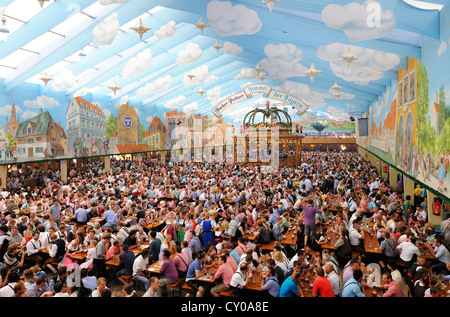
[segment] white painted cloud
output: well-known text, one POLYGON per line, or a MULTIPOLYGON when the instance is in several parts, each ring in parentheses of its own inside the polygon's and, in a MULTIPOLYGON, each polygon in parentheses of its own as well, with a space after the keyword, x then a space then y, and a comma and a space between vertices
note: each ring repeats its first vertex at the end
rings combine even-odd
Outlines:
POLYGON ((309 69, 299 63, 303 56, 302 50, 298 48, 293 44, 267 44, 264 50, 267 57, 261 60, 260 64, 263 69, 267 71, 270 78, 275 81, 283 81, 291 77, 302 77, 307 76, 303 73, 309 69))
POLYGON ((52 82, 52 90, 56 92, 61 91, 65 91, 69 89, 75 84, 76 80, 76 79, 74 75, 71 71, 67 69, 63 69, 59 74, 55 76, 52 82))
POLYGON ((140 76, 146 73, 151 64, 152 56, 152 52, 150 49, 146 49, 139 53, 134 57, 130 58, 130 60, 124 66, 122 75, 126 78, 137 77, 135 76, 140 76))
POLYGON ((58 101, 51 97, 48 97, 44 95, 42 95, 33 100, 27 100, 23 103, 25 107, 30 108, 36 108, 49 109, 58 107, 60 104, 58 101))
POLYGON ((82 87, 73 94, 73 97, 81 97, 87 95, 89 92, 90 94, 90 88, 86 87, 82 87))
POLYGON ((257 14, 254 10, 249 9, 244 5, 240 4, 233 6, 231 2, 227 1, 218 1, 214 0, 209 3, 207 7, 207 16, 209 20, 209 24, 219 36, 223 36, 253 34, 259 31, 262 27, 262 23, 257 14))
POLYGON ((128 0, 99 0, 99 3, 103 5, 107 5, 111 4, 122 3, 128 2, 128 0))
POLYGON ((331 106, 328 106, 326 109, 331 120, 332 119, 338 121, 340 121, 347 120, 349 116, 346 112, 339 108, 331 106))
POLYGON ((153 120, 153 116, 147 116, 146 119, 147 122, 151 123, 153 120))
POLYGON ((183 77, 183 85, 189 86, 192 85, 199 85, 205 83, 212 83, 219 79, 218 77, 213 75, 209 75, 209 69, 207 65, 202 65, 192 70, 183 77), (191 78, 187 76, 191 75, 190 74, 195 76, 191 78))
POLYGON ((246 69, 242 69, 239 74, 234 77, 234 80, 244 80, 254 79, 257 77, 257 73, 251 68, 244 68, 246 69))
POLYGON ((306 103, 311 105, 309 109, 314 110, 318 110, 318 109, 327 107, 326 98, 330 98, 330 95, 311 90, 308 85, 291 81, 285 81, 282 85, 277 87, 276 89, 289 93, 295 96, 306 103))
POLYGON ((224 43, 224 50, 225 54, 230 55, 235 55, 239 54, 243 52, 243 48, 236 44, 228 41, 227 41, 225 42, 224 43))
POLYGON ((207 90, 207 99, 212 103, 210 104, 215 105, 220 101, 221 91, 221 87, 219 86, 214 87, 214 88, 207 90))
POLYGON ((196 111, 197 109, 198 111, 199 104, 198 106, 197 102, 192 102, 194 103, 191 103, 183 107, 183 112, 188 113, 186 114, 190 114, 196 111))
POLYGON ((241 87, 239 88, 243 89, 248 86, 254 84, 252 82, 248 82, 239 86, 241 87))
POLYGON ((127 95, 123 95, 125 96, 122 96, 119 103, 119 107, 124 104, 127 104, 129 100, 129 96, 127 95))
POLYGON ((350 46, 350 51, 359 58, 352 62, 348 68, 345 62, 339 58, 346 53, 349 45, 340 43, 332 43, 332 44, 321 46, 317 49, 317 57, 330 63, 331 70, 339 77, 350 82, 361 85, 365 85, 372 81, 380 79, 384 76, 384 72, 392 69, 400 63, 400 58, 395 54, 383 52, 355 46, 350 46))
MULTIPOLYGON (((4 116, 8 115, 8 117, 11 113, 12 105, 6 105, 2 107, 0 107, 0 115, 4 116)), ((15 105, 16 110, 17 111, 15 112, 19 114, 24 112, 23 111, 18 105, 15 105)))
POLYGON ((440 46, 438 50, 437 55, 440 56, 447 50, 448 45, 446 41, 443 41, 440 46))
POLYGON ((93 44, 96 46, 102 46, 111 44, 117 36, 119 31, 120 25, 118 19, 118 13, 113 13, 102 22, 97 25, 93 30, 93 44))
POLYGON ((156 93, 166 90, 169 88, 172 81, 172 77, 170 75, 166 75, 166 76, 159 78, 153 82, 152 83, 148 83, 143 87, 139 88, 136 93, 138 95, 144 95, 156 93))
POLYGON ((178 108, 183 105, 186 99, 185 96, 180 96, 176 98, 169 101, 165 104, 164 105, 165 108, 172 109, 178 108))
POLYGON ((322 12, 322 19, 327 26, 334 29, 343 31, 350 41, 362 41, 382 38, 392 32, 396 26, 396 20, 394 12, 390 10, 384 10, 379 2, 372 0, 368 0, 361 4, 353 2, 343 6, 336 4, 327 5, 322 12))
POLYGON ((27 120, 34 117, 38 115, 38 113, 34 112, 35 111, 25 110, 23 114, 21 116, 22 119, 27 120))
POLYGON ((109 118, 112 113, 111 114, 110 110, 106 109, 102 109, 103 113, 106 118, 109 118))
POLYGON ((353 94, 340 91, 342 90, 335 91, 334 89, 330 88, 329 90, 329 94, 332 98, 341 99, 352 99, 356 96, 353 94))
POLYGON ((179 65, 183 65, 195 63, 202 55, 202 50, 199 45, 191 42, 189 43, 188 43, 185 49, 181 50, 178 54, 176 59, 176 63, 179 65))
POLYGON ((161 26, 159 30, 155 31, 155 36, 159 38, 169 38, 173 36, 174 35, 176 23, 172 20, 173 21, 170 21, 166 24, 162 26, 161 26))

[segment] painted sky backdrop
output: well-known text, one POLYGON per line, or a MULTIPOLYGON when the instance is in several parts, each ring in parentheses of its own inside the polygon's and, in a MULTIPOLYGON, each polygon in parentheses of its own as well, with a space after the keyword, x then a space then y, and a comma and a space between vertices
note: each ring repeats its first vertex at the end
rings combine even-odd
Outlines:
MULTIPOLYGON (((439 36, 439 9, 425 10, 401 0, 357 1, 294 0, 268 1, 172 0, 159 1, 121 0, 65 0, 43 3, 42 8, 38 1, 20 0, 5 0, 0 3, 0 14, 5 18, 9 33, 0 33, 0 122, 3 126, 14 99, 20 121, 25 120, 37 114, 40 108, 49 110, 55 120, 65 128, 65 110, 70 99, 77 95, 100 106, 106 114, 116 114, 118 107, 127 101, 136 107, 141 121, 147 127, 154 116, 162 118, 166 112, 174 110, 210 116, 213 106, 250 83, 264 82, 277 89, 294 95, 310 105, 303 119, 348 119, 349 112, 365 112, 374 101, 378 100, 396 77, 397 68, 405 67, 407 56, 421 58, 423 35, 436 40, 439 36), (51 78, 47 85, 40 79, 46 76, 51 78), (260 75, 254 70, 258 65, 263 69, 260 75), (115 85, 121 88, 114 93, 110 87, 115 85)), ((266 99, 260 95, 227 110, 224 118, 230 123, 239 121, 239 117, 248 112, 254 104, 264 104, 266 99)), ((443 0, 433 0, 438 4, 448 4, 443 0)))

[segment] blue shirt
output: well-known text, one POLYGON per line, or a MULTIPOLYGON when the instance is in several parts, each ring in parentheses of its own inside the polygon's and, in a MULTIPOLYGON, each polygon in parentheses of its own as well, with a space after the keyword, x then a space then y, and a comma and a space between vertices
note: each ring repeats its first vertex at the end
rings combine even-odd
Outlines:
POLYGON ((200 242, 198 238, 196 237, 194 237, 191 241, 189 245, 190 248, 192 249, 193 253, 197 253, 197 252, 201 251, 202 247, 200 242))
POLYGON ((291 278, 291 276, 285 279, 280 288, 279 297, 295 297, 298 295, 296 295, 299 291, 298 287, 298 283, 293 281, 291 278))
POLYGON ((94 276, 87 276, 81 281, 83 282, 83 286, 92 290, 95 290, 97 287, 97 278, 94 276))
POLYGON ((85 209, 83 208, 79 208, 75 211, 74 216, 78 222, 87 222, 87 213, 85 209))
POLYGON ((365 297, 365 294, 361 291, 361 287, 359 283, 352 277, 345 283, 342 289, 342 292, 341 297, 365 297))
POLYGON ((280 286, 276 277, 274 276, 270 276, 272 277, 267 278, 263 286, 261 287, 263 291, 267 291, 271 296, 275 297, 279 297, 280 290, 280 286))
POLYGON ((199 260, 197 259, 196 259, 189 265, 188 270, 186 276, 186 281, 197 278, 196 277, 196 271, 200 271, 202 270, 202 266, 199 260))
POLYGON ((240 256, 238 252, 237 253, 236 249, 233 249, 230 253, 231 257, 232 255, 233 257, 236 261, 236 263, 239 263, 240 261, 240 256))
POLYGON ((103 219, 108 223, 112 223, 115 216, 115 214, 113 210, 109 209, 103 214, 103 219))

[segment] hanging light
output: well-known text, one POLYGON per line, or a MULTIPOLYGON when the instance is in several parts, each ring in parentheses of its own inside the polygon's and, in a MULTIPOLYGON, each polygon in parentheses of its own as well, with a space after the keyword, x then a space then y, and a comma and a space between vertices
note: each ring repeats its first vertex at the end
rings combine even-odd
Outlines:
POLYGON ((6 25, 6 17, 3 16, 2 19, 2 24, 0 28, 0 33, 9 33, 9 30, 7 26, 6 25))

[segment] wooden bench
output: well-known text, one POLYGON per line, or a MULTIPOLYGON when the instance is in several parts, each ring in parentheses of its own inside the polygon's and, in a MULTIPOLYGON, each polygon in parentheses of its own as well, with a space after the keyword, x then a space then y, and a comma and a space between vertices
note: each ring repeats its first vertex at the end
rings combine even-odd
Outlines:
POLYGON ((176 282, 169 284, 166 285, 172 289, 172 295, 175 296, 175 292, 177 292, 181 295, 181 286, 180 284, 184 283, 185 279, 184 277, 180 277, 182 278, 178 278, 178 280, 176 282))
POLYGON ((231 294, 229 290, 224 290, 223 292, 222 290, 219 294, 220 296, 225 297, 231 297, 231 294))
POLYGON ((130 280, 133 280, 133 276, 131 275, 123 275, 119 277, 122 278, 122 279, 127 281, 127 283, 130 283, 130 280))

